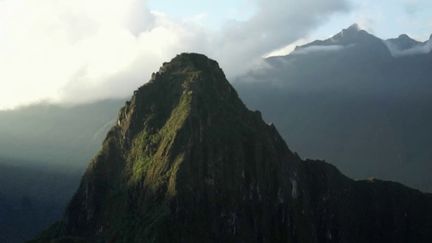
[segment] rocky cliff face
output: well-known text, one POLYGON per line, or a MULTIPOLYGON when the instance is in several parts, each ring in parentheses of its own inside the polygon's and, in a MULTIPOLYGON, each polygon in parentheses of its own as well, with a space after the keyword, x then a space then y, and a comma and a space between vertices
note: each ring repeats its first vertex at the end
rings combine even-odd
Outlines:
POLYGON ((148 83, 138 89, 120 112, 118 121, 108 134, 99 153, 92 161, 82 179, 81 186, 71 201, 63 219, 40 236, 35 242, 314 242, 429 242, 432 237, 432 196, 392 183, 373 180, 360 182, 351 180, 339 173, 337 169, 323 162, 302 160, 294 153, 290 151, 274 127, 263 122, 260 113, 249 111, 238 97, 216 62, 198 54, 181 54, 168 63, 164 64, 148 83))

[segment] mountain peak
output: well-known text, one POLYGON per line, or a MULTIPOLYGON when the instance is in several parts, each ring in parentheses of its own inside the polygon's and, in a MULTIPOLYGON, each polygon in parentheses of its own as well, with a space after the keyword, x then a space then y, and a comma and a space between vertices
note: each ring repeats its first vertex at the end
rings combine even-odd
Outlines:
POLYGON ((400 35, 399 35, 398 39, 405 40, 411 40, 413 39, 406 34, 402 34, 400 35))
POLYGON ((324 40, 317 40, 305 45, 296 48, 296 50, 313 46, 349 46, 361 44, 362 45, 366 44, 367 45, 373 45, 377 46, 382 47, 382 41, 378 38, 370 34, 366 31, 360 28, 359 24, 353 24, 345 29, 344 29, 335 35, 328 39, 324 40))
MULTIPOLYGON (((227 89, 229 85, 223 72, 218 63, 204 55, 195 53, 183 53, 178 55, 169 62, 164 63, 157 73, 152 74, 150 82, 151 83, 157 82, 164 83, 164 78, 170 76, 171 78, 176 77, 179 82, 192 83, 201 81, 205 82, 209 85, 212 84, 216 86, 212 88, 222 88, 227 89)), ((186 86, 179 87, 182 88, 194 88, 191 86, 186 86)))
MULTIPOLYGON (((118 123, 109 132, 101 150, 89 167, 76 194, 68 207, 64 221, 64 234, 80 236, 91 242, 240 242, 244 234, 251 234, 252 239, 259 239, 264 233, 266 237, 279 237, 266 228, 255 230, 247 216, 255 217, 249 210, 258 210, 264 214, 260 228, 271 224, 275 209, 266 205, 274 202, 287 203, 301 197, 298 167, 301 162, 300 158, 290 151, 274 127, 265 123, 258 112, 247 110, 215 61, 199 54, 181 54, 162 66, 161 70, 153 75, 152 80, 138 89, 120 112, 118 123)), ((287 230, 281 228, 280 234, 287 235, 287 230)), ((299 219, 300 228, 307 221, 299 219)), ((301 219, 300 211, 295 208, 295 212, 301 219)))
POLYGON ((158 72, 152 74, 151 80, 135 91, 131 99, 121 111, 119 116, 118 125, 121 129, 126 144, 132 143, 135 135, 142 131, 147 126, 152 126, 152 129, 160 129, 175 112, 182 111, 179 115, 186 119, 191 115, 195 115, 205 109, 207 115, 215 112, 214 107, 227 110, 234 109, 242 110, 246 109, 244 105, 239 98, 237 93, 227 80, 222 70, 219 66, 217 62, 201 54, 191 53, 184 53, 178 55, 169 62, 164 63, 158 72), (200 108, 196 105, 200 102, 200 108))
POLYGON ((398 49, 399 50, 406 50, 412 48, 421 44, 422 43, 418 41, 413 39, 409 36, 406 34, 402 34, 397 38, 389 39, 385 41, 387 44, 392 45, 389 47, 394 47, 398 49))
POLYGON ((202 54, 194 53, 182 53, 173 58, 170 62, 166 63, 165 62, 161 68, 161 72, 162 71, 177 69, 177 71, 199 70, 203 71, 204 70, 209 70, 214 68, 219 69, 220 69, 218 63, 215 61, 210 59, 206 56, 202 54))
POLYGON ((432 212, 428 202, 419 205, 411 203, 427 199, 413 191, 384 183, 366 183, 352 181, 344 176, 334 167, 319 161, 304 161, 289 149, 273 125, 266 124, 259 113, 247 110, 215 61, 198 54, 181 54, 162 66, 160 71, 153 75, 152 80, 138 89, 120 112, 118 123, 108 133, 101 150, 95 157, 82 178, 80 186, 70 203, 61 222, 46 232, 35 242, 152 242, 157 243, 180 242, 247 242, 256 243, 279 242, 326 242, 331 238, 335 242, 349 242, 358 237, 358 229, 362 229, 363 242, 388 242, 392 239, 406 238, 408 242, 424 242, 416 236, 430 235, 431 218, 418 218, 426 212, 432 212), (407 222, 417 222, 419 227, 409 228, 407 222), (396 223, 387 224, 390 216, 396 223), (387 203, 391 198, 398 198, 391 204, 387 203), (387 238, 375 238, 378 233, 387 238), (373 221, 364 220, 364 214, 373 221))
POLYGON ((360 26, 356 23, 353 24, 349 26, 349 27, 344 30, 347 31, 357 32, 361 30, 360 26))
POLYGON ((344 29, 340 32, 331 38, 332 41, 336 43, 345 44, 352 44, 356 43, 369 42, 377 39, 379 39, 374 36, 370 34, 366 31, 362 29, 361 29, 359 25, 355 23, 348 27, 348 28, 344 29))
POLYGON ((348 38, 355 38, 359 36, 359 35, 370 34, 365 31, 366 30, 361 29, 361 27, 356 23, 354 23, 337 34, 336 35, 336 36, 348 38))

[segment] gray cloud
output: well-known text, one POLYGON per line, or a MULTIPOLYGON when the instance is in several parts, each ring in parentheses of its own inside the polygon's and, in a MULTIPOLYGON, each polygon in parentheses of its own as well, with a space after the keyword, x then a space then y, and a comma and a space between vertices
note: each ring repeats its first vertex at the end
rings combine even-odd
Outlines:
POLYGON ((155 16, 151 14, 150 10, 147 7, 146 1, 134 1, 132 4, 131 8, 131 12, 126 20, 128 28, 133 34, 137 35, 140 33, 151 30, 152 28, 156 27, 156 20, 155 16))
POLYGON ((385 44, 393 57, 398 57, 414 55, 429 54, 432 50, 432 41, 430 40, 424 43, 421 43, 411 48, 407 49, 401 49, 389 41, 384 41, 385 44))
POLYGON ((293 42, 306 35, 325 22, 332 14, 350 10, 350 6, 346 0, 313 0, 295 1, 291 0, 287 1, 279 0, 257 0, 258 10, 252 18, 244 22, 233 22, 227 23, 219 41, 212 44, 219 50, 215 55, 223 63, 227 70, 229 75, 235 75, 244 71, 255 63, 260 61, 262 56, 293 42))
MULTIPOLYGON (((221 31, 213 31, 188 23, 183 23, 183 27, 188 30, 184 36, 181 51, 202 52, 219 61, 226 72, 228 76, 235 76, 242 73, 260 63, 263 56, 275 50, 283 47, 303 37, 324 23, 332 14, 349 11, 351 7, 347 0, 305 0, 301 1, 287 0, 256 0, 251 1, 257 5, 257 11, 251 18, 245 21, 240 21, 230 20, 224 24, 221 31)), ((144 18, 150 19, 147 17, 137 17, 137 19, 144 18)), ((147 15, 147 11, 141 14, 147 15)))

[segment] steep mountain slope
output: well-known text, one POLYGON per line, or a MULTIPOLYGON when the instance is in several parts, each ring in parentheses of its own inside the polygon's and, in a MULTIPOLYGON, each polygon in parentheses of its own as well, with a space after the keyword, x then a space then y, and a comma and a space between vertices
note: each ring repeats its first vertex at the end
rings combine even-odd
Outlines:
POLYGON ((373 180, 356 182, 342 175, 334 167, 320 161, 303 161, 294 153, 290 151, 274 127, 263 122, 260 113, 249 111, 240 100, 236 92, 228 82, 216 62, 198 54, 182 54, 163 66, 158 73, 154 74, 151 81, 137 90, 130 101, 121 110, 117 124, 109 132, 101 150, 91 163, 82 179, 80 187, 69 205, 63 220, 46 231, 36 242, 126 242, 390 242, 428 242, 432 237, 432 196, 392 183, 373 180))
MULTIPOLYGON (((262 110, 265 120, 274 122, 289 145, 301 155, 308 158, 321 158, 330 161, 348 175, 357 178, 379 177, 389 180, 395 180, 426 191, 432 191, 432 180, 428 172, 432 170, 432 155, 429 138, 432 134, 432 68, 432 53, 393 56, 384 41, 355 26, 351 27, 327 40, 314 42, 298 48, 290 55, 279 57, 272 57, 266 60, 266 68, 254 71, 237 79, 234 84, 240 95, 250 108, 262 110)), ((403 48, 404 42, 415 43, 402 36, 397 41, 403 48)))

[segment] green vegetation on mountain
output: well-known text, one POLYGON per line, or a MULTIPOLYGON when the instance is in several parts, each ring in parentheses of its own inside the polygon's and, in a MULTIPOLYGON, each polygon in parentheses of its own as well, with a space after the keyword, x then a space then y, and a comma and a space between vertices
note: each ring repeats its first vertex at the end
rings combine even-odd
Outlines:
POLYGON ((162 66, 147 84, 139 88, 121 110, 116 124, 109 132, 99 153, 95 156, 82 179, 80 187, 70 203, 62 220, 40 235, 34 242, 231 242, 427 242, 432 238, 432 196, 393 183, 374 180, 366 181, 354 181, 344 176, 335 167, 319 161, 304 161, 289 149, 273 125, 265 124, 260 113, 248 110, 227 80, 216 62, 198 54, 182 54, 162 66))

